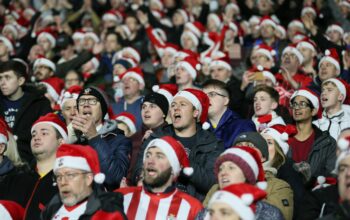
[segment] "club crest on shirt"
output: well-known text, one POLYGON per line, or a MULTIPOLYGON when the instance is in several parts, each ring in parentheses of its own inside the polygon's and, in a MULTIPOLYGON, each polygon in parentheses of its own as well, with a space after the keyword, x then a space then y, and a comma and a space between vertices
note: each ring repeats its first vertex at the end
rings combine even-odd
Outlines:
POLYGON ((87 88, 84 90, 84 94, 89 94, 91 92, 91 88, 87 88))

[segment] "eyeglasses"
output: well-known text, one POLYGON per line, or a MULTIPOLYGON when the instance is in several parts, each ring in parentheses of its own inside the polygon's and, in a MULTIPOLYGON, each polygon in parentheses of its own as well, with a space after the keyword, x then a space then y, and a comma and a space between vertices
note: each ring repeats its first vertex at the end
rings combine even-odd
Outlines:
POLYGON ((227 97, 225 95, 218 93, 214 91, 207 93, 208 97, 211 98, 212 98, 216 96, 227 97))
POLYGON ((72 181, 73 179, 79 175, 84 175, 92 172, 77 172, 75 173, 69 173, 54 175, 53 177, 53 181, 56 183, 62 182, 63 178, 66 181, 72 181))
POLYGON ((290 107, 293 109, 298 109, 296 108, 303 109, 310 107, 310 104, 306 102, 302 102, 298 103, 296 102, 292 102, 290 107))
POLYGON ((93 98, 87 99, 82 98, 78 99, 78 105, 82 106, 86 104, 86 103, 90 105, 96 105, 98 101, 97 99, 93 98))

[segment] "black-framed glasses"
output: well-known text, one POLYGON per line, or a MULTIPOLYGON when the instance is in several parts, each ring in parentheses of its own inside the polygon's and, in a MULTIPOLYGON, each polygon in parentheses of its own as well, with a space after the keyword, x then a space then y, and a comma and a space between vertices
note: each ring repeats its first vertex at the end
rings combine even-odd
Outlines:
POLYGON ((209 96, 207 97, 212 98, 216 96, 226 97, 228 97, 224 95, 216 92, 214 91, 212 91, 206 94, 209 96))
POLYGON ((290 107, 293 109, 304 109, 310 107, 310 104, 306 102, 303 102, 303 101, 299 103, 295 102, 291 103, 290 107))
POLYGON ((79 175, 84 175, 92 172, 75 172, 73 173, 67 173, 63 174, 53 175, 53 181, 56 183, 62 182, 63 178, 66 181, 71 181, 77 177, 79 175))
POLYGON ((96 98, 89 98, 87 99, 81 98, 79 99, 78 100, 78 105, 79 105, 81 106, 86 104, 86 103, 90 105, 96 105, 98 101, 96 98))

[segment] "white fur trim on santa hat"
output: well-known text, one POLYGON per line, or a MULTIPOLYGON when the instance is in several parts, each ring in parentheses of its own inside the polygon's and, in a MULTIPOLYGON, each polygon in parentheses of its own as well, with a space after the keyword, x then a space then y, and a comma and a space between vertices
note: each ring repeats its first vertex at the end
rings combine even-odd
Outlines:
POLYGON ((338 148, 342 151, 344 151, 348 149, 350 143, 349 142, 349 141, 343 138, 342 138, 338 140, 337 145, 338 143, 338 148))
POLYGON ((191 22, 189 22, 185 24, 185 28, 187 28, 193 33, 194 33, 197 38, 200 38, 201 37, 203 33, 191 22))
MULTIPOLYGON (((0 133, 0 134, 0 144, 6 144, 7 146, 8 140, 7 138, 4 134, 0 133)), ((6 130, 5 132, 7 132, 6 130)))
POLYGON ((73 40, 82 40, 84 38, 85 34, 81 32, 77 32, 79 31, 75 32, 72 36, 73 40))
POLYGON ((305 15, 307 13, 311 13, 315 16, 317 16, 315 9, 309 6, 303 8, 301 13, 301 17, 305 15))
POLYGON ((331 82, 335 84, 339 91, 343 96, 343 100, 341 101, 344 101, 347 95, 346 90, 346 88, 344 84, 339 80, 335 78, 331 78, 327 80, 322 83, 323 84, 328 83, 326 82, 331 82))
POLYGON ((268 57, 268 59, 273 61, 274 60, 273 58, 273 54, 272 54, 273 52, 268 50, 264 48, 259 48, 254 52, 256 53, 260 53, 268 57))
POLYGON ((340 162, 345 159, 349 157, 350 155, 350 150, 349 148, 345 150, 340 153, 336 161, 336 163, 334 173, 336 173, 337 175, 338 171, 340 162))
POLYGON ((227 12, 227 11, 232 9, 235 10, 236 13, 239 14, 240 14, 240 9, 237 4, 233 3, 228 3, 230 4, 227 4, 225 8, 225 12, 227 12))
POLYGON ((278 143, 282 150, 285 155, 287 155, 289 149, 288 140, 288 134, 286 133, 279 133, 276 129, 272 128, 266 128, 260 133, 262 134, 266 134, 270 136, 278 143))
POLYGON ((129 47, 125 48, 124 48, 122 52, 125 52, 130 53, 133 58, 139 63, 141 60, 140 54, 133 48, 129 47))
POLYGON ((314 46, 310 43, 305 41, 302 41, 297 44, 297 49, 304 48, 306 48, 311 49, 311 50, 316 52, 316 50, 314 46))
POLYGON ((56 91, 50 84, 45 82, 41 82, 41 84, 45 85, 47 89, 47 91, 57 103, 58 99, 59 101, 59 95, 56 91))
POLYGON ((264 25, 270 25, 274 28, 276 28, 277 24, 271 19, 266 19, 262 21, 260 25, 260 27, 264 25))
POLYGON ((229 23, 229 27, 233 32, 234 30, 234 36, 237 36, 238 34, 238 29, 237 25, 233 22, 231 22, 229 23))
POLYGON ((304 59, 302 54, 301 53, 297 48, 289 46, 288 46, 283 50, 282 55, 286 53, 286 52, 290 52, 294 54, 294 56, 295 54, 298 60, 300 65, 302 65, 304 59))
POLYGON ((74 93, 72 94, 68 92, 65 92, 62 97, 61 100, 60 104, 60 108, 63 109, 65 102, 67 102, 69 100, 76 100, 78 98, 79 94, 74 93))
POLYGON ((94 57, 89 61, 91 61, 95 70, 97 70, 100 64, 99 60, 95 57, 94 57))
POLYGON ((285 39, 287 35, 286 31, 284 27, 280 25, 277 25, 276 30, 280 32, 282 36, 280 37, 283 39, 285 39))
POLYGON ((277 82, 275 77, 271 72, 267 71, 264 71, 262 72, 264 77, 270 79, 272 82, 274 86, 277 82))
POLYGON ((144 81, 143 77, 139 76, 141 75, 135 72, 127 72, 123 77, 123 78, 130 77, 135 78, 140 84, 145 85, 145 81, 144 81))
POLYGON ((176 68, 181 67, 182 67, 189 73, 192 78, 192 79, 196 79, 197 75, 197 71, 193 68, 191 64, 190 64, 186 61, 181 61, 177 63, 176 68))
POLYGON ((173 170, 175 176, 178 176, 181 170, 181 166, 179 162, 179 159, 175 151, 171 145, 166 141, 162 139, 158 138, 153 140, 147 145, 147 146, 145 150, 144 159, 145 161, 146 154, 148 149, 153 146, 158 147, 166 156, 173 170))
POLYGON ((189 21, 189 18, 185 10, 181 9, 177 9, 176 12, 177 13, 179 13, 184 19, 184 21, 185 23, 189 21))
POLYGON ((303 29, 304 29, 304 26, 302 22, 297 20, 294 20, 288 24, 288 29, 292 27, 297 27, 303 29))
POLYGON ((39 41, 39 39, 44 37, 45 38, 50 42, 52 48, 54 48, 56 45, 56 40, 53 35, 47 32, 43 32, 39 34, 37 38, 37 41, 39 41))
POLYGON ((43 121, 36 123, 33 127, 32 125, 31 132, 32 133, 35 127, 40 124, 47 124, 52 126, 56 129, 58 130, 58 131, 61 135, 64 141, 67 141, 68 139, 68 135, 64 129, 60 126, 57 124, 53 122, 47 121, 43 121))
POLYGON ((342 0, 339 4, 339 6, 344 6, 350 8, 350 2, 346 0, 342 0))
POLYGON ((9 41, 6 37, 0 36, 0 41, 2 41, 8 49, 8 52, 11 54, 13 54, 14 50, 14 48, 10 40, 9 41))
POLYGON ((319 108, 319 102, 318 97, 313 94, 310 92, 304 89, 300 89, 300 90, 295 91, 292 95, 290 99, 291 100, 292 100, 297 96, 302 96, 309 100, 312 104, 314 108, 315 108, 317 112, 319 108))
POLYGON ((338 25, 333 24, 329 26, 328 27, 326 31, 326 33, 330 32, 331 31, 336 31, 340 33, 342 36, 344 33, 344 31, 342 27, 338 25))
POLYGON ((102 18, 103 21, 108 21, 109 20, 117 22, 118 21, 117 16, 111 13, 105 13, 102 18))
POLYGON ((252 25, 253 24, 259 24, 260 20, 260 17, 258 16, 254 15, 250 17, 248 22, 252 25))
POLYGON ((227 62, 220 60, 215 60, 211 62, 209 66, 209 69, 212 69, 214 67, 219 66, 223 67, 228 70, 231 71, 232 69, 231 64, 230 66, 227 62))
POLYGON ((239 215, 242 220, 253 220, 255 219, 255 215, 253 211, 247 203, 250 201, 246 201, 239 197, 229 192, 223 191, 224 190, 220 190, 214 193, 214 194, 209 201, 208 206, 210 208, 213 204, 217 202, 224 203, 228 205, 239 215))
POLYGON ((37 59, 34 63, 33 68, 34 66, 34 69, 38 66, 40 65, 48 67, 54 72, 56 71, 56 67, 54 63, 50 60, 45 58, 41 58, 37 59))
POLYGON ((195 46, 197 47, 199 43, 199 41, 195 34, 190 31, 184 31, 181 36, 181 44, 183 47, 183 39, 185 36, 189 36, 192 40, 193 41, 195 46))
POLYGON ((335 66, 338 71, 338 76, 340 73, 340 66, 338 61, 332 57, 327 55, 323 57, 319 62, 319 68, 320 70, 320 66, 322 62, 327 61, 331 63, 335 66))
POLYGON ((232 154, 237 156, 245 161, 249 166, 252 170, 254 174, 255 178, 256 179, 257 179, 259 172, 259 168, 257 162, 251 154, 245 151, 238 148, 230 148, 226 150, 219 156, 227 155, 228 154, 232 154))
POLYGON ((164 89, 160 89, 158 85, 154 85, 152 88, 153 91, 163 95, 165 96, 169 104, 170 105, 173 99, 173 95, 168 91, 164 89))
POLYGON ((0 205, 0 219, 3 220, 13 220, 13 219, 10 214, 8 210, 1 204, 0 205))
POLYGON ((190 101, 195 108, 196 109, 199 111, 199 115, 201 115, 202 111, 202 106, 200 102, 196 96, 190 92, 186 91, 180 91, 174 96, 174 100, 177 97, 181 97, 185 98, 190 101))
POLYGON ((118 116, 115 120, 121 121, 127 125, 130 130, 130 131, 132 134, 136 133, 136 127, 133 121, 129 118, 125 116, 118 116))
POLYGON ((18 31, 16 27, 15 26, 11 24, 8 24, 3 27, 3 31, 7 29, 11 31, 14 35, 14 36, 17 40, 18 35, 18 31))
POLYGON ((215 23, 217 27, 220 27, 221 25, 221 21, 218 15, 214 13, 210 13, 208 16, 208 19, 212 19, 215 23))
POLYGON ((89 37, 95 41, 95 43, 99 43, 99 41, 100 41, 98 36, 93 32, 88 32, 84 34, 84 38, 85 38, 89 37))
POLYGON ((86 159, 87 158, 75 156, 62 156, 64 157, 60 157, 56 158, 53 171, 56 172, 57 170, 58 169, 66 167, 69 168, 78 169, 90 172, 91 170, 91 168, 88 163, 86 159))

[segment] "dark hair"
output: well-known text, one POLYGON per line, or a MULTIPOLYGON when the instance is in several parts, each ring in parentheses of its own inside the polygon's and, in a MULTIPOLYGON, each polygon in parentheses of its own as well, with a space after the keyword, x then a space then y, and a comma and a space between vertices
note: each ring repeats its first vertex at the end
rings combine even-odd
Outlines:
POLYGON ((84 82, 84 78, 82 73, 81 72, 74 69, 71 69, 67 71, 64 77, 64 78, 69 74, 67 73, 74 72, 78 77, 79 82, 84 82))
POLYGON ((279 103, 279 93, 272 87, 271 87, 264 85, 260 85, 256 87, 254 91, 254 95, 255 97, 256 93, 261 92, 265 92, 270 95, 271 98, 277 103, 279 103))
POLYGON ((227 86, 227 84, 219 80, 213 79, 208 79, 210 80, 206 80, 203 84, 202 87, 204 88, 213 87, 217 88, 225 92, 226 93, 227 93, 229 100, 231 96, 230 91, 227 86))
MULTIPOLYGON (((315 109, 315 108, 312 103, 307 97, 303 96, 304 97, 306 98, 308 104, 311 109, 311 110, 315 109)), ((293 103, 296 97, 297 96, 293 97, 294 98, 290 100, 290 103, 293 103)))
POLYGON ((2 62, 0 65, 0 73, 3 73, 9 71, 13 71, 16 75, 18 77, 22 77, 26 78, 27 74, 27 67, 22 63, 18 61, 10 60, 11 61, 2 62))

